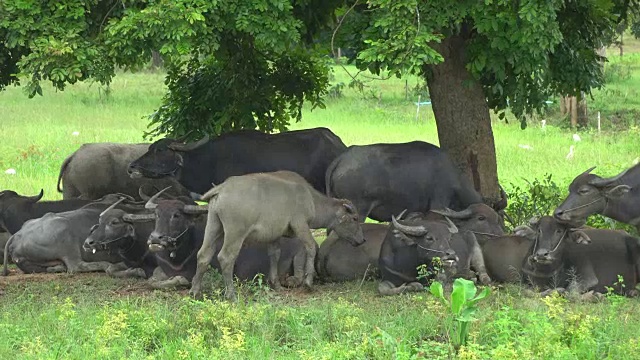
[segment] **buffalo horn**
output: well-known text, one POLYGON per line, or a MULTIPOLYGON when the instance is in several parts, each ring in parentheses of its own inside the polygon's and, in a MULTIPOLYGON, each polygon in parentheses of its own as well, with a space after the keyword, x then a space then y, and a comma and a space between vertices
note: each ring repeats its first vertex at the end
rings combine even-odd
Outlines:
POLYGON ((184 152, 193 150, 205 144, 209 141, 209 137, 210 136, 206 135, 204 137, 199 140, 198 141, 184 144, 180 143, 173 143, 168 146, 170 148, 177 151, 182 151, 184 152))
POLYGON ((455 224, 448 218, 450 217, 445 216, 445 218, 448 224, 448 228, 450 233, 452 234, 456 234, 459 231, 455 224))
POLYGON ((393 214, 392 216, 392 222, 395 228, 408 235, 417 236, 423 236, 428 233, 428 231, 425 227, 421 226, 411 226, 400 224, 397 220, 393 214))
POLYGON ((119 204, 125 200, 126 198, 123 197, 121 198, 107 208, 102 212, 100 213, 99 217, 102 217, 104 214, 113 209, 119 204))
POLYGON ((430 211, 444 216, 456 219, 466 219, 472 216, 473 215, 473 211, 469 208, 467 208, 461 211, 455 211, 449 208, 445 208, 445 210, 435 210, 431 209, 430 211))
POLYGON ((208 211, 208 205, 185 205, 183 209, 183 212, 189 214, 200 214, 207 213, 208 211))
POLYGON ((404 216, 408 209, 404 209, 398 216, 396 219, 399 220, 401 220, 403 216, 404 216))
POLYGON ((42 188, 39 194, 34 196, 26 197, 28 201, 33 203, 37 202, 43 197, 44 193, 43 189, 42 188))
POLYGON ((161 194, 170 188, 172 187, 170 186, 168 186, 155 194, 146 202, 145 207, 147 209, 153 210, 154 209, 158 206, 157 205, 155 202, 161 194))
POLYGON ((626 169, 626 170, 615 176, 610 178, 597 178, 593 179, 588 183, 590 184, 597 187, 602 187, 607 186, 618 180, 624 176, 630 169, 626 169))
POLYGON ((595 166, 594 166, 590 168, 585 171, 578 176, 580 176, 588 174, 594 169, 597 167, 595 166))
POLYGON ((126 214, 123 216, 123 220, 130 222, 141 222, 146 221, 155 220, 156 216, 155 213, 150 213, 146 214, 126 214))
POLYGON ((181 136, 177 138, 176 139, 177 142, 184 142, 188 137, 192 132, 193 134, 193 130, 189 130, 189 131, 182 136, 181 136))

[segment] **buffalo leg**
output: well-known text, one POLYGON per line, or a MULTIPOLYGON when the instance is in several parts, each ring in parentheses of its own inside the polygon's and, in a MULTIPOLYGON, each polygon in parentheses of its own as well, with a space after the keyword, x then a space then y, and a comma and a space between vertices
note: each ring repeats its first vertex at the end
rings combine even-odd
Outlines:
POLYGON ((315 267, 314 265, 316 253, 316 247, 317 243, 313 237, 310 229, 306 223, 300 223, 293 226, 293 230, 295 234, 303 243, 305 247, 306 253, 305 275, 304 284, 308 289, 312 289, 313 283, 313 278, 315 274, 315 267))
POLYGON ((105 271, 113 264, 108 262, 103 261, 95 262, 88 262, 80 261, 76 263, 67 263, 67 268, 69 273, 84 272, 92 272, 105 271))
POLYGON ((268 253, 270 261, 269 274, 269 279, 275 291, 281 291, 282 287, 280 283, 278 271, 278 266, 280 258, 281 252, 280 244, 276 240, 268 245, 268 253))
MULTIPOLYGON (((233 280, 233 272, 236 261, 245 239, 251 230, 249 230, 244 233, 224 232, 224 243, 218 255, 218 259, 221 269, 222 276, 225 283, 225 295, 227 299, 234 302, 237 301, 237 296, 233 280)), ((213 257, 213 248, 211 253, 213 257)), ((200 267, 200 261, 197 266, 200 267)))
POLYGON ((409 291, 416 292, 423 290, 423 285, 418 282, 412 282, 407 284, 403 284, 397 287, 389 281, 386 280, 379 283, 378 287, 378 291, 380 295, 387 296, 394 295, 402 293, 409 291))
POLYGON ((477 242, 474 241, 475 244, 471 247, 471 266, 475 271, 478 275, 480 281, 483 285, 487 285, 491 283, 491 279, 487 272, 485 265, 483 254, 481 249, 477 242))
POLYGON ((590 261, 586 260, 582 260, 577 265, 577 274, 579 275, 578 284, 578 289, 580 293, 586 292, 597 285, 599 282, 598 278, 590 261))
POLYGON ((293 276, 289 276, 286 280, 286 287, 297 287, 301 285, 304 279, 304 274, 306 258, 306 251, 302 250, 294 255, 293 262, 293 276))
POLYGON ((209 266, 209 265, 215 254, 216 243, 223 232, 222 224, 218 216, 214 211, 209 211, 203 242, 197 256, 197 267, 196 272, 192 280, 191 288, 189 292, 191 296, 197 299, 202 298, 202 279, 209 266))
POLYGON ((150 281, 149 284, 152 288, 157 289, 173 289, 183 287, 188 287, 190 284, 189 280, 182 276, 174 276, 165 280, 160 280, 150 281))
POLYGON ((106 270, 107 274, 112 277, 123 278, 127 278, 131 277, 136 278, 146 278, 146 272, 141 268, 134 268, 116 269, 113 267, 111 267, 106 270))
POLYGON ((67 268, 66 265, 62 264, 58 264, 58 265, 47 267, 46 270, 47 273, 62 273, 67 272, 67 268))

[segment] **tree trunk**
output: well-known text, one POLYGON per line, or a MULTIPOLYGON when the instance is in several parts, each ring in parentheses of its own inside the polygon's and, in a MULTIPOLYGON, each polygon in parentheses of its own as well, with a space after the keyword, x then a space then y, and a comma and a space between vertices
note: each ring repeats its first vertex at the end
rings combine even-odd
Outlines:
POLYGON ((159 52, 154 50, 152 52, 152 67, 155 69, 161 68, 163 65, 163 60, 159 52))
POLYGON ((569 106, 570 104, 568 100, 568 97, 562 96, 560 98, 560 114, 561 116, 565 116, 568 114, 569 110, 569 106))
POLYGON ((439 144, 442 149, 446 150, 453 161, 473 183, 476 189, 482 196, 487 204, 492 206, 501 200, 497 169, 494 140, 489 109, 484 92, 480 84, 466 69, 465 40, 459 35, 446 38, 439 44, 429 44, 444 57, 444 62, 437 65, 428 66, 425 71, 438 131, 439 144))
POLYGON ((570 97, 570 124, 571 128, 576 128, 578 123, 578 114, 577 103, 577 99, 575 96, 571 96, 573 97, 570 97))
POLYGON ((577 104, 577 122, 578 126, 583 127, 587 127, 588 125, 588 111, 586 97, 584 93, 582 91, 580 99, 577 104))

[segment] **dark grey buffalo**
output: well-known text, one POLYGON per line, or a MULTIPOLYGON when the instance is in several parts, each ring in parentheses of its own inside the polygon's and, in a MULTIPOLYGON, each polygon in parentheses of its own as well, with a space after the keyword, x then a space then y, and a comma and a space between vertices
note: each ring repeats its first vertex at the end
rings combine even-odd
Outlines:
POLYGON ((519 232, 513 235, 506 235, 489 239, 481 244, 486 270, 493 281, 500 283, 523 283, 527 281, 522 269, 530 254, 534 241, 526 236, 521 236, 519 232))
MULTIPOLYGON (((160 192, 149 199, 146 206, 155 212, 148 214, 130 214, 125 216, 126 220, 132 222, 155 220, 151 229, 144 240, 156 258, 159 268, 154 274, 152 281, 153 287, 186 286, 190 285, 196 269, 196 259, 195 255, 202 245, 206 223, 206 219, 198 207, 194 207, 193 200, 188 203, 177 200, 156 200, 160 192)), ((302 243, 296 238, 283 238, 278 239, 281 254, 278 265, 281 284, 290 287, 301 285, 304 273, 304 263, 306 259, 306 252, 302 243)), ((234 275, 241 280, 251 280, 258 274, 268 274, 269 266, 268 245, 251 243, 245 245, 240 251, 234 270, 234 275)), ((211 262, 211 266, 215 269, 220 270, 220 265, 215 257, 211 262)), ((222 246, 219 241, 216 246, 216 256, 222 246)))
POLYGON ((408 215, 406 219, 402 219, 402 212, 398 220, 392 214, 392 223, 381 246, 378 266, 382 280, 378 287, 378 292, 382 295, 392 295, 408 291, 418 291, 423 289, 423 283, 426 279, 419 280, 418 267, 425 264, 430 272, 434 271, 434 258, 439 258, 446 271, 450 273, 456 268, 459 259, 451 245, 451 239, 453 235, 458 233, 458 228, 450 221, 432 220, 420 213, 408 215))
POLYGON ((425 212, 431 209, 450 208, 456 210, 462 210, 475 203, 482 203, 482 198, 467 178, 458 171, 446 153, 438 147, 427 142, 413 141, 415 142, 392 144, 376 144, 360 146, 352 146, 345 152, 334 160, 326 171, 327 196, 351 199, 359 211, 359 215, 363 222, 366 217, 379 221, 390 221, 393 214, 397 214, 406 209, 410 212, 425 212))
POLYGON ((48 213, 37 219, 27 220, 19 231, 12 235, 5 247, 5 263, 4 274, 7 275, 7 257, 11 257, 18 267, 25 273, 42 272, 76 272, 105 271, 113 264, 121 261, 117 254, 93 253, 82 251, 82 244, 87 237, 93 224, 97 222, 101 213, 113 203, 107 202, 95 202, 78 209, 66 212, 56 213, 48 213))
POLYGON ((245 242, 267 243, 270 260, 269 281, 277 287, 278 271, 277 266, 280 255, 279 246, 275 241, 284 236, 296 237, 304 243, 306 253, 304 285, 311 289, 315 272, 314 265, 317 244, 312 235, 310 229, 323 228, 349 240, 354 244, 362 244, 364 240, 356 209, 349 200, 329 198, 316 190, 301 176, 296 173, 288 171, 252 174, 231 177, 205 194, 202 199, 209 202, 209 206, 199 206, 202 212, 208 211, 208 217, 203 244, 198 254, 197 270, 192 282, 190 293, 196 297, 200 297, 202 278, 215 254, 215 242, 224 241, 218 257, 226 287, 226 296, 231 299, 236 299, 235 288, 233 284, 232 271, 240 250, 245 242))
MULTIPOLYGON (((118 203, 114 204, 101 213, 97 224, 91 227, 89 236, 84 241, 83 248, 86 252, 97 253, 115 253, 121 258, 122 266, 118 267, 114 266, 107 269, 107 274, 114 277, 130 277, 151 278, 158 265, 155 256, 148 250, 147 239, 155 225, 152 219, 145 221, 133 221, 130 217, 135 216, 124 210, 115 208, 118 203)), ((143 208, 138 212, 150 212, 143 208)))
POLYGON ((536 285, 548 288, 565 288, 575 281, 580 292, 593 291, 603 293, 607 291, 606 287, 612 287, 622 293, 635 293, 634 289, 638 281, 637 269, 635 265, 640 252, 640 244, 638 239, 623 231, 586 228, 582 229, 575 229, 568 225, 560 223, 552 217, 546 216, 532 223, 529 235, 535 238, 533 248, 523 267, 524 272, 535 279, 536 285), (621 288, 618 276, 622 276, 625 289, 621 288))
POLYGON ((83 145, 71 155, 65 159, 60 169, 57 188, 59 192, 63 192, 63 199, 69 199, 78 198, 91 200, 100 198, 108 194, 117 193, 126 194, 135 198, 138 198, 138 189, 142 186, 154 186, 160 189, 168 186, 172 186, 173 191, 178 194, 188 195, 188 191, 180 186, 175 179, 156 179, 132 178, 128 176, 127 169, 130 163, 147 152, 150 144, 93 143, 83 144, 83 145))
MULTIPOLYGON (((366 243, 355 248, 345 240, 338 237, 332 232, 321 245, 316 263, 317 270, 320 278, 329 281, 344 281, 362 278, 367 269, 372 272, 377 268, 381 245, 385 238, 389 227, 385 225, 364 223, 362 227, 366 243)), ((496 212, 485 204, 474 204, 461 211, 456 211, 449 209, 435 211, 439 214, 449 217, 461 232, 452 236, 451 246, 460 259, 458 263, 458 276, 469 276, 471 263, 482 269, 482 259, 480 243, 503 235, 502 220, 496 212), (471 236, 461 236, 466 231, 473 233, 477 241, 471 236)), ((431 215, 434 220, 438 221, 439 217, 431 215)), ((484 278, 481 282, 487 282, 488 278, 484 278)), ((485 276, 482 270, 480 276, 485 276)))
POLYGON ((562 222, 567 222, 576 226, 584 224, 588 216, 595 214, 601 214, 616 220, 633 225, 640 231, 640 163, 611 178, 604 178, 590 173, 595 167, 590 168, 575 178, 569 186, 569 194, 562 204, 555 209, 554 217, 562 222))
POLYGON ((0 191, 0 228, 11 234, 16 233, 23 225, 28 220, 38 218, 47 213, 52 213, 63 212, 77 209, 85 205, 89 204, 91 200, 72 199, 59 201, 40 201, 44 194, 42 189, 38 195, 32 196, 24 196, 10 190, 0 191))
POLYGON ((243 130, 225 134, 213 139, 205 137, 199 141, 185 144, 174 139, 169 138, 158 140, 149 147, 149 151, 130 164, 129 173, 132 178, 148 177, 153 178, 174 177, 190 191, 201 194, 210 189, 212 183, 220 184, 229 177, 253 173, 286 170, 296 172, 306 179, 314 188, 324 193, 325 189, 325 172, 329 164, 347 148, 339 137, 325 127, 313 129, 267 134, 252 130, 243 130))

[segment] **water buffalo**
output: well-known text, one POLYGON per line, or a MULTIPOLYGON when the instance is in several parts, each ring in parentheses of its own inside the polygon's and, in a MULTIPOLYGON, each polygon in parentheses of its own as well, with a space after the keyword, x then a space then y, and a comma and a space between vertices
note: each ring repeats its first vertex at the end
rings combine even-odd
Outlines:
MULTIPOLYGON (((317 257, 316 266, 320 278, 329 281, 344 281, 362 278, 367 269, 371 271, 377 269, 380 249, 389 228, 387 225, 366 223, 362 225, 364 236, 367 241, 363 245, 356 247, 351 246, 348 242, 331 233, 321 245, 317 257)), ((477 239, 477 243, 469 236, 465 238, 460 234, 453 235, 451 244, 453 249, 460 259, 458 263, 458 275, 468 277, 471 264, 484 277, 483 265, 480 243, 503 235, 502 220, 498 214, 490 207, 484 204, 473 204, 459 212, 449 209, 431 211, 449 217, 461 232, 471 231, 477 239)), ((429 215, 435 220, 441 219, 437 216, 429 215)), ((481 282, 488 283, 488 278, 483 278, 481 282)))
POLYGON ((92 254, 82 250, 83 243, 89 234, 92 225, 96 223, 101 213, 113 203, 102 201, 89 204, 79 209, 58 213, 48 213, 39 218, 28 220, 19 231, 12 235, 5 247, 5 261, 4 274, 7 275, 7 265, 9 255, 17 265, 24 273, 41 272, 71 272, 105 271, 113 264, 121 261, 118 255, 100 253, 92 254))
POLYGON ((397 214, 405 209, 411 212, 425 212, 431 209, 441 209, 446 207, 456 210, 461 210, 475 203, 482 203, 482 198, 467 178, 458 171, 446 153, 438 147, 427 142, 413 141, 415 142, 392 144, 376 144, 360 146, 352 146, 332 162, 326 172, 327 196, 351 199, 359 211, 359 215, 363 222, 366 217, 379 221, 390 221, 392 214, 397 214))
MULTIPOLYGON (((116 209, 117 202, 100 214, 97 224, 91 227, 89 236, 84 240, 83 250, 94 253, 98 252, 113 253, 119 255, 123 264, 122 268, 111 267, 107 270, 107 274, 114 277, 138 277, 147 279, 152 276, 158 265, 155 256, 148 251, 147 239, 154 227, 154 222, 150 219, 146 221, 132 221, 128 212, 121 209, 116 209)), ((144 207, 141 211, 148 212, 144 207)))
POLYGON ((565 288, 575 279, 580 293, 591 290, 602 293, 607 291, 606 287, 614 287, 618 292, 635 293, 635 287, 638 282, 636 262, 640 254, 640 241, 623 231, 587 228, 583 229, 574 229, 570 225, 561 223, 552 217, 546 216, 532 223, 530 233, 535 239, 533 248, 523 267, 525 273, 538 279, 537 285, 550 288, 558 287, 565 288), (618 277, 620 275, 624 281, 625 290, 621 288, 618 277))
POLYGON ((341 238, 333 231, 320 246, 317 254, 316 263, 316 267, 319 278, 325 281, 346 281, 360 279, 368 272, 372 274, 376 272, 381 246, 389 228, 386 224, 365 223, 361 225, 363 232, 363 236, 367 241, 363 244, 355 247, 346 239, 341 238))
POLYGON ((59 201, 40 201, 44 194, 42 189, 38 195, 32 196, 26 196, 20 195, 13 191, 6 190, 0 192, 0 227, 11 234, 17 232, 27 220, 38 218, 47 213, 52 213, 63 212, 77 209, 85 205, 89 204, 91 200, 72 199, 59 201))
POLYGON ((146 177, 153 178, 174 177, 190 191, 201 194, 210 189, 212 183, 220 184, 229 177, 253 173, 287 170, 300 174, 315 188, 324 193, 325 189, 325 172, 329 164, 347 148, 341 139, 328 129, 324 128, 285 132, 276 134, 267 134, 252 130, 244 130, 228 133, 213 139, 205 137, 196 142, 186 144, 171 138, 158 140, 149 147, 149 151, 130 164, 128 171, 132 178, 146 177))
POLYGON ((561 222, 567 222, 576 226, 584 224, 588 216, 595 214, 601 214, 616 220, 633 225, 640 231, 640 163, 611 178, 604 178, 590 173, 595 167, 590 168, 575 178, 569 186, 569 196, 554 210, 554 217, 561 222))
POLYGON ((150 144, 93 143, 83 144, 83 145, 71 155, 65 159, 61 166, 58 178, 57 190, 62 193, 64 199, 78 198, 91 200, 100 198, 108 194, 117 193, 126 194, 133 197, 138 197, 138 189, 144 185, 152 185, 160 189, 171 185, 173 190, 176 194, 189 195, 187 191, 174 179, 170 178, 164 179, 156 179, 132 178, 128 176, 127 169, 130 163, 147 152, 150 144))
POLYGON ((197 270, 192 282, 190 293, 196 297, 200 297, 202 278, 215 254, 215 243, 223 238, 223 244, 218 256, 225 284, 227 298, 235 300, 237 295, 233 283, 232 272, 234 264, 244 242, 261 242, 269 244, 268 249, 270 260, 269 279, 272 284, 277 284, 279 248, 274 241, 283 236, 295 236, 303 242, 306 250, 305 275, 304 284, 311 289, 315 272, 314 265, 317 245, 309 229, 323 228, 349 240, 356 245, 364 242, 363 236, 356 209, 349 200, 329 198, 316 190, 301 176, 288 170, 269 173, 261 173, 230 177, 224 182, 204 194, 202 199, 209 202, 208 206, 199 206, 199 210, 203 212, 209 211, 203 244, 198 254, 197 270))
MULTIPOLYGON (((120 238, 126 233, 129 237, 129 244, 122 244, 119 248, 129 248, 134 246, 140 250, 129 250, 130 255, 124 259, 134 264, 141 259, 134 255, 144 253, 148 264, 144 269, 147 278, 153 273, 148 283, 155 288, 166 288, 190 285, 196 266, 195 255, 202 243, 207 218, 198 213, 194 214, 189 211, 195 203, 193 201, 157 199, 164 190, 149 198, 145 206, 150 213, 122 214, 117 210, 112 210, 113 214, 105 211, 104 227, 100 225, 84 245, 91 248, 109 248, 116 244, 112 240, 120 238), (110 224, 109 218, 117 218, 116 225, 110 224), (101 231, 104 235, 108 232, 109 236, 94 236, 101 231), (155 272, 153 267, 158 266, 155 272), (153 251, 146 252, 149 248, 153 251)), ((242 280, 252 279, 259 273, 266 274, 269 266, 266 247, 261 244, 247 244, 241 251, 233 274, 242 280)), ((280 242, 282 253, 279 264, 281 274, 289 274, 293 272, 291 267, 296 267, 296 274, 292 277, 282 278, 281 282, 288 286, 296 286, 296 277, 298 285, 302 280, 305 253, 301 242, 296 239, 282 238, 280 242)), ((220 269, 216 258, 211 264, 214 269, 220 269)), ((219 250, 222 244, 217 244, 219 250)))
POLYGON ((522 283, 527 281, 522 270, 523 266, 531 252, 534 242, 529 237, 520 235, 517 231, 515 235, 506 235, 491 238, 481 243, 486 269, 489 275, 493 281, 501 283, 522 283))
POLYGON ((450 244, 452 235, 458 233, 458 229, 451 221, 445 222, 438 220, 431 220, 420 214, 416 216, 409 214, 406 219, 402 219, 402 212, 397 220, 392 214, 392 224, 387 233, 381 247, 378 266, 382 280, 379 284, 378 291, 381 295, 392 295, 408 291, 420 291, 424 286, 418 279, 418 266, 426 265, 430 272, 434 270, 433 260, 437 257, 441 260, 446 272, 454 272, 459 259, 450 244))

